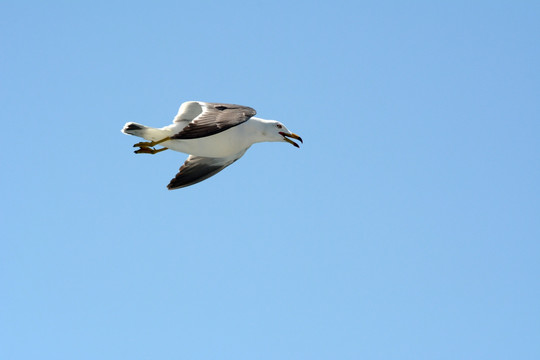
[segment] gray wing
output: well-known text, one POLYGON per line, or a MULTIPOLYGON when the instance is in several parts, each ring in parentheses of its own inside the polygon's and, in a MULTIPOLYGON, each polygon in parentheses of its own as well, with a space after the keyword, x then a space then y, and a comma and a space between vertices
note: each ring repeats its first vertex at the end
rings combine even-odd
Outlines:
POLYGON ((170 190, 189 186, 202 181, 216 174, 239 159, 245 152, 247 149, 233 156, 222 158, 214 158, 202 157, 190 155, 181 167, 179 171, 176 175, 170 182, 167 187, 170 190))
MULTIPOLYGON (((257 113, 255 110, 249 107, 232 104, 211 103, 201 102, 189 102, 186 106, 183 113, 178 115, 174 121, 179 122, 187 119, 198 111, 197 105, 202 108, 202 112, 198 115, 186 126, 178 133, 172 136, 171 139, 191 139, 209 136, 216 134, 238 125, 248 120, 257 113)), ((184 106, 185 102, 180 109, 184 106)))

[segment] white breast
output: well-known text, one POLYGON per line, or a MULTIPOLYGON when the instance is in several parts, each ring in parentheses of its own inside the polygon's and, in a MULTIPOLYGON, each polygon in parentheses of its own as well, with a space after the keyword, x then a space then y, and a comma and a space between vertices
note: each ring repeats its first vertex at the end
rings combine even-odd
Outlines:
POLYGON ((170 149, 192 155, 206 157, 225 157, 234 155, 246 149, 254 143, 256 139, 250 135, 252 132, 248 122, 247 122, 211 136, 196 139, 178 140, 173 140, 162 143, 161 145, 170 149))

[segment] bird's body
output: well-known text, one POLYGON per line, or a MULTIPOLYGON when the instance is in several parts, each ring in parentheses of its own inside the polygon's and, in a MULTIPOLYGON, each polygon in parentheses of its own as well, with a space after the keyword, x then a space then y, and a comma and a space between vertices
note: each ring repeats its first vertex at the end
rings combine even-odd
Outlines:
POLYGON ((190 155, 176 176, 169 185, 169 190, 191 185, 203 180, 217 173, 241 157, 251 145, 258 142, 273 141, 286 141, 298 147, 289 137, 302 141, 300 137, 292 133, 282 124, 276 121, 254 117, 256 112, 251 108, 243 106, 230 104, 209 103, 197 101, 190 101, 182 104, 172 124, 161 128, 153 128, 134 123, 127 123, 121 131, 127 134, 138 136, 151 142, 134 144, 141 148, 135 153, 148 153, 153 154, 168 149, 185 153, 190 155), (154 146, 160 144, 164 149, 155 150, 154 146))
MULTIPOLYGON (((243 123, 213 135, 191 139, 178 139, 165 141, 158 144, 171 150, 202 157, 222 157, 231 156, 245 150, 255 143, 265 141, 265 137, 262 134, 261 128, 266 120, 253 117, 243 123)), ((183 123, 175 124, 177 123, 158 129, 149 128, 145 131, 139 132, 141 138, 152 141, 158 141, 166 137, 170 137, 181 132, 186 125, 183 123)))

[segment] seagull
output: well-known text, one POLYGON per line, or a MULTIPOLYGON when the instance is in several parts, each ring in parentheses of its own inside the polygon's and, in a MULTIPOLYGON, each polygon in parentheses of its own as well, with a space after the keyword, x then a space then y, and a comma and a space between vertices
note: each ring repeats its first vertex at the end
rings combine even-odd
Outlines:
POLYGON ((133 146, 138 148, 135 154, 156 154, 168 149, 189 154, 187 159, 167 187, 170 190, 186 187, 202 181, 216 174, 239 159, 254 143, 263 142, 287 142, 299 148, 298 144, 290 139, 295 139, 303 143, 301 137, 288 130, 281 122, 254 117, 256 111, 250 107, 232 104, 214 103, 198 101, 187 101, 182 104, 171 125, 160 128, 154 128, 131 122, 126 123, 121 132, 127 134, 137 136, 150 141, 137 143, 133 146), (156 150, 156 145, 163 146, 156 150))

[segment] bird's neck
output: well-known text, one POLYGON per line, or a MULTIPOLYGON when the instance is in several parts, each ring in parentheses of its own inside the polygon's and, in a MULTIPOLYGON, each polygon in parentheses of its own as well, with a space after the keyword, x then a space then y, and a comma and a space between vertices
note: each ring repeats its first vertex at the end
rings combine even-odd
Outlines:
POLYGON ((254 143, 269 141, 266 136, 267 126, 268 121, 260 118, 253 117, 247 121, 245 127, 246 133, 249 133, 250 137, 254 143))

